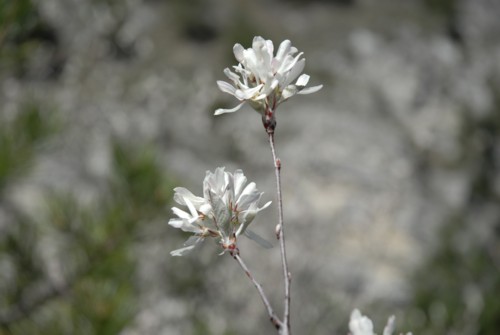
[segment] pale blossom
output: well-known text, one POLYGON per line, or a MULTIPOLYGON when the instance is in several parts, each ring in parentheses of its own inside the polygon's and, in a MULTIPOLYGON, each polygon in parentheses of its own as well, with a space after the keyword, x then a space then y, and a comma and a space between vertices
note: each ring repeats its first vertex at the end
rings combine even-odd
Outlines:
POLYGON ((231 82, 217 81, 220 90, 237 98, 240 102, 236 107, 229 109, 216 109, 215 115, 238 111, 244 103, 248 102, 257 111, 264 115, 269 110, 274 111, 278 105, 297 94, 306 94, 313 93, 321 89, 321 85, 306 88, 310 77, 306 74, 301 74, 305 65, 305 60, 296 48, 292 46, 290 40, 284 40, 280 45, 275 56, 273 42, 258 36, 253 39, 252 48, 245 49, 241 44, 234 44, 233 51, 236 59, 239 63, 231 69, 227 68, 223 72, 231 82))
POLYGON ((373 328, 373 324, 371 320, 367 316, 363 316, 359 310, 355 308, 352 312, 350 317, 349 328, 352 335, 374 335, 373 328))
MULTIPOLYGON (((350 319, 349 325, 350 335, 375 335, 373 328, 373 324, 371 320, 366 316, 362 315, 358 309, 354 309, 351 314, 350 319)), ((394 331, 395 327, 395 317, 391 315, 388 319, 386 324, 383 330, 383 335, 392 335, 394 331)), ((413 335, 409 331, 406 335, 413 335)))
POLYGON ((170 252, 174 256, 181 256, 191 251, 206 238, 211 237, 216 239, 222 247, 223 251, 236 249, 237 238, 242 235, 252 239, 264 247, 271 247, 270 243, 251 231, 246 229, 258 212, 269 206, 271 201, 259 208, 258 204, 263 193, 257 190, 255 183, 247 183, 247 179, 241 170, 236 170, 234 174, 226 172, 224 168, 217 168, 214 173, 207 171, 203 184, 203 197, 196 196, 188 190, 181 187, 175 188, 174 200, 179 204, 187 207, 188 211, 173 207, 172 211, 178 217, 170 219, 169 224, 174 227, 194 234, 185 242, 184 247, 170 252))

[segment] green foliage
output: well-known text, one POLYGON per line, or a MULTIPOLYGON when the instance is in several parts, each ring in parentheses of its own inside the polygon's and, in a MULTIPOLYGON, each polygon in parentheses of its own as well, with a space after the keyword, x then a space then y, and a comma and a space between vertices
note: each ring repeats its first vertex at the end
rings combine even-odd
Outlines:
MULTIPOLYGON (((48 192, 45 197, 45 214, 34 218, 27 216, 4 200, 5 194, 0 193, 0 206, 9 213, 9 221, 0 238, 0 265, 2 274, 0 278, 0 334, 116 334, 129 324, 137 310, 137 289, 135 282, 137 259, 131 251, 133 246, 138 240, 144 223, 165 215, 164 209, 171 196, 172 183, 162 172, 154 158, 155 154, 151 147, 130 149, 127 145, 116 142, 113 146, 112 177, 102 186, 106 191, 95 203, 82 206, 72 194, 48 192)), ((30 104, 10 122, 3 123, 0 138, 1 186, 5 185, 23 177, 34 163, 34 158, 43 140, 56 129, 50 117, 34 104, 30 104)))
POLYGON ((424 5, 430 10, 435 13, 447 17, 453 16, 456 12, 457 8, 457 1, 455 0, 423 0, 424 5))
POLYGON ((47 137, 55 131, 57 123, 55 113, 42 107, 34 101, 25 104, 11 122, 2 122, 0 125, 0 190, 4 188, 8 178, 23 173, 31 164, 37 142, 47 137))
POLYGON ((415 288, 414 299, 415 307, 422 311, 425 317, 422 323, 407 326, 416 334, 473 334, 490 335, 497 334, 500 327, 500 255, 500 224, 498 212, 491 223, 487 216, 472 214, 490 212, 492 208, 498 208, 500 198, 493 179, 498 175, 499 162, 495 155, 500 137, 500 92, 497 87, 492 87, 497 99, 495 105, 488 115, 481 119, 471 118, 466 120, 462 131, 463 139, 463 164, 473 164, 475 173, 472 180, 467 204, 445 223, 439 237, 440 244, 428 260, 417 273, 413 283, 415 288))
POLYGON ((416 288, 414 301, 417 308, 425 313, 425 322, 421 325, 412 325, 408 326, 417 334, 443 334, 451 332, 466 334, 468 329, 475 329, 478 334, 492 335, 497 333, 500 328, 500 304, 497 298, 500 294, 500 277, 498 253, 499 237, 493 235, 484 243, 479 244, 473 243, 468 248, 464 244, 468 229, 463 220, 456 218, 446 225, 441 233, 441 244, 435 254, 415 277, 414 282, 416 288))

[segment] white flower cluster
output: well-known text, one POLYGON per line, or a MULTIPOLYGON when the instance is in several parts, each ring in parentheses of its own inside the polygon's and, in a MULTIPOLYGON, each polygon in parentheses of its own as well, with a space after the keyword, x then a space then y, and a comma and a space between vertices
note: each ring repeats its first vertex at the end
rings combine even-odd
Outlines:
MULTIPOLYGON (((349 327, 351 335, 375 335, 373 328, 373 324, 371 320, 367 316, 363 316, 358 309, 354 309, 351 314, 350 318, 349 327)), ((386 325, 383 331, 383 335, 392 335, 394 331, 395 325, 395 317, 391 316, 388 320, 386 325)), ((410 332, 405 335, 412 335, 410 332)))
POLYGON ((214 173, 207 171, 203 184, 203 197, 196 196, 184 187, 175 188, 174 200, 179 204, 188 207, 188 212, 175 207, 171 209, 177 217, 170 219, 169 224, 174 227, 194 234, 184 243, 184 247, 170 252, 174 256, 182 256, 194 249, 201 242, 208 237, 213 237, 222 245, 223 252, 237 250, 236 242, 239 235, 244 235, 265 247, 271 247, 271 244, 256 234, 247 229, 248 225, 252 222, 257 213, 271 204, 271 201, 259 208, 258 204, 263 193, 257 190, 256 184, 252 182, 246 185, 247 179, 241 170, 236 170, 233 174, 226 172, 224 167, 218 167, 214 173))
POLYGON ((233 50, 235 57, 239 64, 233 67, 234 72, 227 68, 223 71, 232 83, 217 81, 219 89, 236 97, 241 103, 231 109, 216 109, 215 115, 238 111, 247 100, 255 110, 263 114, 270 109, 274 111, 278 105, 296 94, 306 94, 313 93, 321 89, 322 85, 306 88, 310 77, 306 74, 300 75, 305 65, 305 59, 301 58, 302 52, 295 55, 298 51, 287 39, 280 44, 275 57, 273 42, 258 36, 253 39, 252 48, 245 49, 241 44, 235 44, 233 50))

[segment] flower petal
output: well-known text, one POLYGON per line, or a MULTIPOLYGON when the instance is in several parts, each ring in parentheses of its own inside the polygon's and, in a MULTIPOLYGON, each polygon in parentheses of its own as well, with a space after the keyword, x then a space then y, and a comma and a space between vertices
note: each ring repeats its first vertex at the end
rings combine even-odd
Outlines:
POLYGON ((277 52, 275 59, 280 63, 276 65, 281 65, 282 62, 285 57, 285 56, 289 54, 291 48, 291 44, 290 40, 284 40, 280 45, 277 52))
POLYGON ((244 58, 243 54, 245 49, 244 48, 241 44, 237 43, 238 44, 235 44, 233 48, 233 52, 237 61, 240 63, 242 63, 244 59, 244 58))
POLYGON ((235 91, 236 93, 236 88, 232 85, 224 81, 217 81, 217 84, 220 90, 226 93, 228 93, 234 96, 236 96, 235 91))
POLYGON ((180 218, 183 219, 190 219, 191 217, 188 213, 176 207, 172 207, 172 211, 180 218))
POLYGON ((198 236, 191 236, 184 244, 185 247, 171 251, 170 254, 173 256, 181 256, 185 255, 189 253, 199 245, 203 240, 203 238, 198 236))
POLYGON ((242 234, 244 235, 248 238, 252 240, 261 246, 267 249, 269 249, 273 247, 273 246, 270 242, 263 238, 259 235, 252 231, 248 229, 242 234))
POLYGON ((263 84, 258 85, 258 86, 244 90, 238 89, 235 92, 234 96, 240 100, 246 100, 251 98, 255 96, 257 92, 261 91, 260 90, 263 86, 263 84))
POLYGON ((240 195, 242 191, 244 185, 246 184, 247 180, 241 169, 237 169, 234 173, 233 175, 234 185, 234 193, 236 198, 238 198, 240 195))
POLYGON ((232 80, 235 85, 239 82, 240 78, 236 73, 232 72, 229 68, 225 68, 223 72, 230 80, 232 80))
POLYGON ((323 86, 324 85, 318 85, 316 86, 305 88, 297 92, 297 94, 303 94, 301 95, 314 93, 320 90, 323 86))
POLYGON ((306 86, 310 78, 310 76, 306 74, 302 74, 297 80, 295 85, 298 86, 306 86))
POLYGON ((290 71, 286 74, 285 79, 282 84, 282 88, 288 86, 291 82, 295 80, 303 70, 305 66, 305 59, 301 59, 292 67, 290 71))
POLYGON ((223 109, 221 108, 216 110, 214 114, 215 115, 220 115, 226 113, 231 113, 236 111, 240 109, 241 107, 245 102, 244 100, 243 102, 242 102, 233 108, 229 109, 223 109))

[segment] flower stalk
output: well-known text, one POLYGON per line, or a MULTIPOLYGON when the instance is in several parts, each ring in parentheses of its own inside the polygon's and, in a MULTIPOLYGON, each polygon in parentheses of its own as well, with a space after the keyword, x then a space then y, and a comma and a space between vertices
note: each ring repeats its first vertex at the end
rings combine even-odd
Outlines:
POLYGON ((287 332, 282 334, 290 334, 291 323, 290 320, 290 311, 291 297, 290 293, 291 279, 291 274, 288 269, 288 264, 286 254, 286 249, 284 227, 282 197, 281 186, 281 160, 277 158, 274 140, 274 129, 272 132, 268 132, 270 146, 274 163, 277 190, 278 212, 278 223, 275 232, 280 244, 280 249, 283 273, 285 284, 285 291, 284 308, 283 319, 287 332))
POLYGON ((230 252, 230 253, 233 258, 237 261, 240 266, 244 271, 247 277, 251 280, 253 284, 256 288, 265 306, 269 316, 270 321, 277 330, 281 332, 283 328, 283 323, 278 317, 275 313, 267 297, 264 292, 262 287, 259 282, 257 282, 244 262, 241 257, 238 250, 234 250, 230 252))

